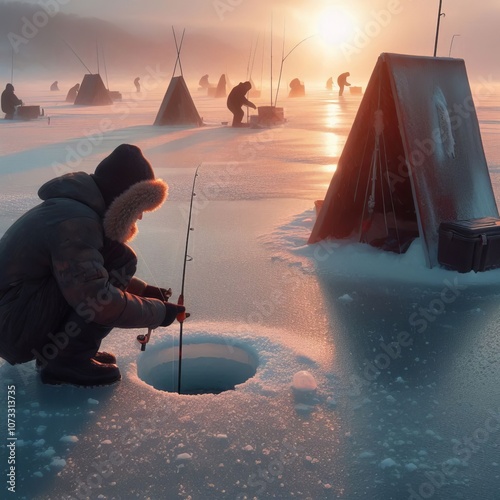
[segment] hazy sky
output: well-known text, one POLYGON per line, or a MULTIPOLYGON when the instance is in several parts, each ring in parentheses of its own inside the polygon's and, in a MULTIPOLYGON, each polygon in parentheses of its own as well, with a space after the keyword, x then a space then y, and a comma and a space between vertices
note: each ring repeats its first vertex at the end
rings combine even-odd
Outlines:
MULTIPOLYGON (((187 34, 202 29, 234 46, 250 48, 257 38, 270 40, 271 25, 279 56, 282 50, 281 37, 285 29, 285 54, 304 38, 311 37, 291 53, 287 63, 299 68, 300 64, 322 66, 325 71, 331 68, 332 74, 343 71, 369 76, 380 52, 393 52, 426 55, 433 55, 439 0, 159 0, 39 0, 40 4, 56 2, 62 11, 101 18, 141 32, 170 33, 172 25, 186 29, 187 34)), ((443 0, 438 55, 447 57, 452 47, 452 56, 464 58, 470 75, 487 79, 500 79, 500 66, 497 54, 500 47, 500 0, 443 0)))

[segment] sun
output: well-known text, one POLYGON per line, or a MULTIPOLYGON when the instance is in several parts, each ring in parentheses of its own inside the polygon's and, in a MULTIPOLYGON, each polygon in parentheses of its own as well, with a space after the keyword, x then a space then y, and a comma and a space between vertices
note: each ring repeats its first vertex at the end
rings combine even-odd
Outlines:
POLYGON ((317 17, 316 26, 317 33, 324 44, 329 46, 336 45, 349 41, 354 36, 355 28, 355 21, 353 16, 345 10, 337 7, 331 7, 320 12, 317 17))

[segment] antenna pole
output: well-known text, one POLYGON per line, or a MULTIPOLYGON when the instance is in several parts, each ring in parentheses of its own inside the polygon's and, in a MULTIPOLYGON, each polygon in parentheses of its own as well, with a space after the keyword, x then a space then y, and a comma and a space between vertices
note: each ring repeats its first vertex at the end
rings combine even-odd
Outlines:
POLYGON ((435 40, 434 51, 433 56, 436 57, 438 41, 440 24, 440 20, 442 15, 445 15, 441 13, 442 4, 442 0, 439 0, 439 6, 437 22, 436 33, 435 40))
POLYGON ((450 44, 449 53, 449 57, 451 57, 451 54, 453 43, 455 37, 460 36, 460 34, 454 34, 452 37, 450 44))

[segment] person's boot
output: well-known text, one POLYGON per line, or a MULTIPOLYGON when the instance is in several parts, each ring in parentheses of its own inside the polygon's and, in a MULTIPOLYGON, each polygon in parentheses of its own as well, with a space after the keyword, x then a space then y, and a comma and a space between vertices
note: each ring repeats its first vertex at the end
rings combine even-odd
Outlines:
MULTIPOLYGON (((93 355, 93 359, 101 363, 108 364, 116 364, 117 359, 116 358, 114 354, 106 352, 104 351, 102 352, 98 351, 94 357, 93 355)), ((36 369, 40 371, 42 364, 40 360, 36 358, 36 369)))
POLYGON ((87 387, 109 385, 121 380, 121 375, 117 364, 102 363, 94 359, 84 359, 59 357, 40 369, 40 376, 43 383, 53 385, 68 384, 87 387))
POLYGON ((108 364, 116 364, 116 358, 114 354, 103 351, 98 351, 100 352, 97 352, 93 359, 101 363, 108 364))

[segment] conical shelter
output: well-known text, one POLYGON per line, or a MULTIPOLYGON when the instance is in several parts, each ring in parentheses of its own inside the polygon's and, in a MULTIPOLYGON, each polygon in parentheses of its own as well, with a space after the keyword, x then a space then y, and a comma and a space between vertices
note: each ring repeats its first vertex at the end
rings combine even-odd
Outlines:
POLYGON ((182 75, 181 76, 172 77, 169 85, 155 120, 154 125, 189 125, 202 126, 202 120, 198 112, 182 75))
POLYGON ((98 74, 85 74, 77 95, 73 104, 80 105, 87 105, 91 106, 98 105, 108 105, 113 103, 108 91, 105 86, 100 75, 98 74))
POLYGON ((421 237, 428 267, 438 265, 439 226, 442 222, 490 217, 499 217, 481 139, 479 125, 463 59, 412 56, 386 53, 380 56, 372 74, 325 198, 308 242, 313 243, 329 238, 365 242, 387 250, 403 253, 415 238, 421 237))

